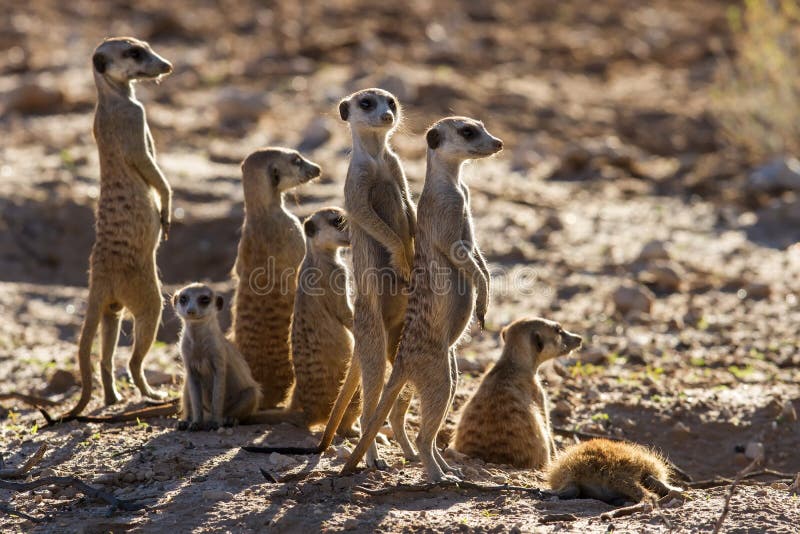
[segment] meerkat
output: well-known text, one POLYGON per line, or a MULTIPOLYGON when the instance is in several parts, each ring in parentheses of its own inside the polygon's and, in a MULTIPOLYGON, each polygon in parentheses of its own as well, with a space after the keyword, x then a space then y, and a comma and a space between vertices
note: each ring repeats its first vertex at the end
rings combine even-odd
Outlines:
POLYGON ((505 344, 500 358, 483 379, 479 388, 465 408, 456 431, 455 449, 464 454, 497 464, 508 464, 514 467, 540 469, 547 466, 555 455, 555 447, 550 425, 548 400, 537 373, 539 366, 546 361, 567 354, 581 346, 581 337, 565 330, 558 323, 540 318, 516 320, 501 331, 501 337, 505 344))
MULTIPOLYGON (((306 219, 303 224, 306 240, 306 254, 299 272, 292 323, 291 342, 295 383, 289 406, 286 410, 277 409, 264 411, 273 415, 269 423, 289 422, 301 426, 311 427, 327 421, 345 375, 352 355, 353 341, 351 332, 353 327, 353 314, 348 297, 347 267, 342 262, 339 251, 349 245, 345 212, 338 208, 322 208, 306 219)), ((353 425, 360 412, 360 396, 353 396, 337 432, 344 437, 354 437, 358 435, 353 425)))
MULTIPOLYGON (((556 494, 562 499, 583 498, 597 499, 615 505, 621 505, 628 501, 637 502, 663 500, 681 496, 683 489, 670 485, 670 469, 661 456, 646 447, 636 444, 605 439, 593 439, 570 446, 551 464, 546 474, 548 483, 556 494)), ((601 515, 605 518, 615 517, 621 511, 637 511, 641 505, 627 508, 601 515)))
POLYGON ((154 341, 161 316, 163 304, 155 256, 160 239, 168 237, 171 209, 171 188, 157 164, 155 148, 142 103, 135 98, 134 83, 140 80, 159 80, 172 71, 172 64, 154 52, 147 43, 130 37, 118 37, 105 40, 95 50, 92 58, 94 78, 98 94, 93 130, 98 149, 100 165, 100 195, 96 218, 96 237, 90 257, 89 292, 87 310, 80 336, 78 358, 82 384, 81 398, 68 416, 73 418, 82 412, 91 399, 92 387, 91 348, 99 326, 101 336, 101 376, 106 406, 122 400, 115 386, 113 357, 118 340, 123 310, 127 309, 134 318, 134 342, 129 368, 133 381, 143 396, 163 400, 164 394, 151 388, 144 376, 142 364, 154 341))
POLYGON ((290 326, 295 296, 297 271, 305 254, 305 241, 299 220, 285 208, 283 196, 286 191, 320 176, 321 168, 292 149, 270 147, 253 152, 244 160, 242 167, 245 209, 245 216, 233 276, 237 283, 232 312, 232 328, 233 340, 244 356, 263 392, 262 407, 272 408, 285 400, 293 382, 293 373, 290 348, 290 326))
MULTIPOLYGON (((352 361, 318 446, 313 448, 289 447, 247 447, 249 451, 300 454, 321 453, 328 448, 359 386, 359 374, 361 379, 362 405, 361 423, 363 428, 377 406, 386 371, 386 360, 394 362, 408 299, 404 286, 410 277, 416 212, 400 160, 392 150, 389 141, 401 118, 401 107, 394 95, 381 89, 372 88, 359 91, 343 99, 338 108, 341 119, 349 124, 352 137, 352 152, 344 189, 353 262, 354 292, 354 351, 352 361)), ((404 429, 405 414, 411 399, 410 391, 402 391, 390 418, 395 437, 409 461, 418 457, 404 429)), ((367 466, 385 467, 373 442, 367 454, 367 466)))
POLYGON ((255 381, 245 359, 233 343, 226 338, 222 332, 217 315, 224 305, 223 297, 219 296, 207 285, 195 283, 182 288, 174 294, 172 302, 176 313, 182 322, 183 326, 179 343, 185 371, 185 377, 178 429, 198 430, 203 428, 215 429, 222 425, 231 425, 238 421, 244 421, 257 410, 261 399, 260 385, 255 381))
POLYGON ((437 122, 425 133, 428 146, 426 179, 419 201, 414 268, 409 301, 396 359, 376 411, 362 431, 361 439, 343 468, 343 474, 353 471, 376 435, 401 389, 409 382, 414 386, 420 398, 420 426, 416 444, 428 476, 433 482, 461 480, 460 470, 449 467, 435 446, 435 439, 454 397, 457 380, 457 365, 454 347, 465 331, 474 312, 482 328, 488 303, 490 276, 485 261, 475 241, 469 201, 469 190, 461 178, 461 168, 464 161, 491 156, 502 149, 502 141, 489 133, 481 122, 464 117, 448 117, 437 122))

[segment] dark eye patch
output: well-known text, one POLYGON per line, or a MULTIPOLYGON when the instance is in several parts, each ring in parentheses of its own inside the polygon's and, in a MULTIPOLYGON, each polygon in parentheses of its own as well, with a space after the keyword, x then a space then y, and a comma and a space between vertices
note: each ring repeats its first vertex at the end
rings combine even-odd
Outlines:
POLYGON ((388 106, 390 110, 395 111, 396 111, 396 103, 394 99, 392 98, 388 98, 387 101, 388 106))
POLYGON ((292 163, 296 166, 300 166, 302 162, 302 160, 299 155, 298 157, 297 155, 293 158, 292 163))
POLYGON ((145 54, 145 50, 143 48, 136 46, 138 47, 133 47, 127 50, 123 53, 123 57, 128 57, 138 62, 139 62, 144 58, 145 54))
POLYGON ((279 172, 277 168, 273 168, 271 172, 271 177, 273 184, 273 186, 277 186, 280 182, 280 176, 279 172))
POLYGON ((368 98, 362 98, 358 103, 360 108, 364 110, 368 110, 374 107, 374 103, 372 99, 368 98))
POLYGON ((207 295, 204 295, 199 297, 198 302, 201 306, 205 307, 209 305, 211 302, 211 297, 207 295))
POLYGON ((463 138, 468 140, 471 139, 477 135, 477 129, 472 126, 463 126, 459 131, 459 133, 463 138))
POLYGON ((179 302, 181 305, 185 305, 187 304, 189 299, 188 298, 186 295, 181 295, 179 298, 179 302))
POLYGON ((339 229, 343 229, 345 224, 345 219, 341 216, 337 216, 331 220, 331 225, 339 229))

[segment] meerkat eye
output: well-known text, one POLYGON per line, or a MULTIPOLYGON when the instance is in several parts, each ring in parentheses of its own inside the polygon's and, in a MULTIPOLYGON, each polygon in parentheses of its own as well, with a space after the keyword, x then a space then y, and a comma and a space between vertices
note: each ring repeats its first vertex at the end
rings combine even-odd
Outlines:
POLYGON ((211 297, 207 295, 202 295, 204 296, 199 297, 198 301, 200 305, 204 307, 208 306, 211 302, 211 297))
POLYGON ((134 47, 127 51, 127 56, 131 58, 137 62, 140 62, 144 57, 144 50, 138 47, 134 47))
POLYGON ((271 174, 272 181, 274 186, 277 186, 280 182, 280 178, 279 171, 275 168, 273 168, 271 174))
POLYGON ((393 111, 393 112, 396 111, 396 103, 394 99, 393 98, 389 98, 387 101, 387 102, 389 109, 393 111))
POLYGON ((371 99, 366 98, 359 100, 359 106, 364 110, 368 110, 372 108, 373 107, 373 103, 371 99))
POLYGON ((179 303, 184 306, 187 304, 189 299, 188 298, 186 295, 181 295, 179 298, 179 303))
POLYGON ((465 126, 460 130, 460 134, 463 138, 468 140, 474 137, 477 133, 476 129, 474 127, 470 126, 465 126))
POLYGON ((302 162, 302 160, 299 156, 295 156, 292 161, 292 163, 296 166, 300 166, 302 162))
POLYGON ((344 218, 340 216, 337 216, 331 221, 333 226, 341 230, 344 226, 344 222, 345 224, 344 218))

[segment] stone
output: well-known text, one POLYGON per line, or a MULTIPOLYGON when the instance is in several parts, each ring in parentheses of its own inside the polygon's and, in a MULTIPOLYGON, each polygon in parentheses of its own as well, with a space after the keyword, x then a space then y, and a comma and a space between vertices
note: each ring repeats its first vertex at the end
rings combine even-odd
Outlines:
POLYGON ((754 460, 757 458, 763 458, 765 453, 764 446, 762 442, 749 442, 746 447, 744 453, 746 458, 750 460, 754 460))
POLYGON ((655 260, 639 273, 639 280, 644 283, 654 287, 657 290, 669 293, 679 292, 681 290, 685 273, 679 265, 673 262, 662 260, 655 260))
POLYGON ((64 369, 56 369, 51 376, 45 391, 49 394, 61 394, 65 393, 78 384, 77 381, 73 373, 64 369))
POLYGON ((219 490, 207 490, 203 492, 203 496, 204 500, 209 501, 229 501, 233 499, 234 495, 230 492, 219 490))
POLYGON ((796 191, 800 190, 800 161, 792 156, 787 158, 777 158, 753 171, 748 177, 747 186, 749 190, 765 193, 776 193, 788 190, 796 191))
POLYGON ((616 311, 623 315, 633 312, 649 314, 651 310, 653 302, 655 298, 652 292, 647 288, 637 284, 627 284, 619 286, 613 293, 612 296, 616 311))
POLYGON ((332 136, 329 121, 326 117, 315 117, 308 124, 302 134, 302 138, 297 148, 299 152, 311 152, 327 143, 332 136))
POLYGON ((30 83, 21 86, 9 92, 6 98, 6 112, 15 111, 24 114, 39 115, 56 113, 61 112, 65 101, 64 93, 58 88, 49 87, 36 83, 30 83))
POLYGON ((780 415, 783 420, 791 422, 796 422, 798 419, 797 413, 792 401, 788 400, 783 404, 780 415))
POLYGON ((652 240, 645 244, 641 250, 637 259, 640 262, 648 262, 656 260, 670 260, 670 255, 667 243, 665 241, 657 240, 652 240))

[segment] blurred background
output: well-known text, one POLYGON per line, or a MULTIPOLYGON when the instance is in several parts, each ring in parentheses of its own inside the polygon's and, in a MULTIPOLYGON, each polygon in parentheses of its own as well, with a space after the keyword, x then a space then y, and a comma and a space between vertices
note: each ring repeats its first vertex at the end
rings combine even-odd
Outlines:
MULTIPOLYGON (((500 328, 522 314, 545 315, 586 336, 586 349, 549 375, 551 384, 564 383, 556 395, 556 421, 670 445, 684 465, 704 473, 730 472, 743 442, 798 443, 797 427, 768 426, 797 406, 800 248, 800 165, 795 159, 800 143, 800 9, 791 1, 576 0, 564 1, 257 2, 237 1, 4 1, 0 24, 0 306, 0 376, 14 376, 34 390, 45 387, 55 368, 71 370, 75 342, 83 315, 99 173, 91 128, 95 93, 89 57, 103 37, 128 34, 146 40, 176 68, 160 85, 141 83, 136 92, 146 107, 161 166, 175 191, 173 231, 157 257, 167 292, 193 280, 209 280, 227 294, 243 214, 239 163, 247 153, 268 143, 298 148, 324 168, 324 177, 290 195, 287 204, 299 217, 327 204, 340 204, 350 136, 335 112, 338 100, 358 89, 376 85, 395 93, 404 107, 404 122, 392 142, 403 161, 416 198, 424 180, 424 128, 446 114, 461 114, 480 119, 507 147, 497 156, 466 167, 479 241, 499 280, 534 272, 535 291, 522 294, 510 283, 494 294, 486 332, 470 338, 462 350, 462 370, 478 375, 497 355, 500 328), (712 465, 691 454, 704 444, 727 451, 712 465), (710 420, 723 423, 700 433, 689 430, 710 420)), ((168 310, 153 359, 175 371, 177 322, 168 310)), ((774 465, 799 468, 795 450, 777 448, 774 465)))

